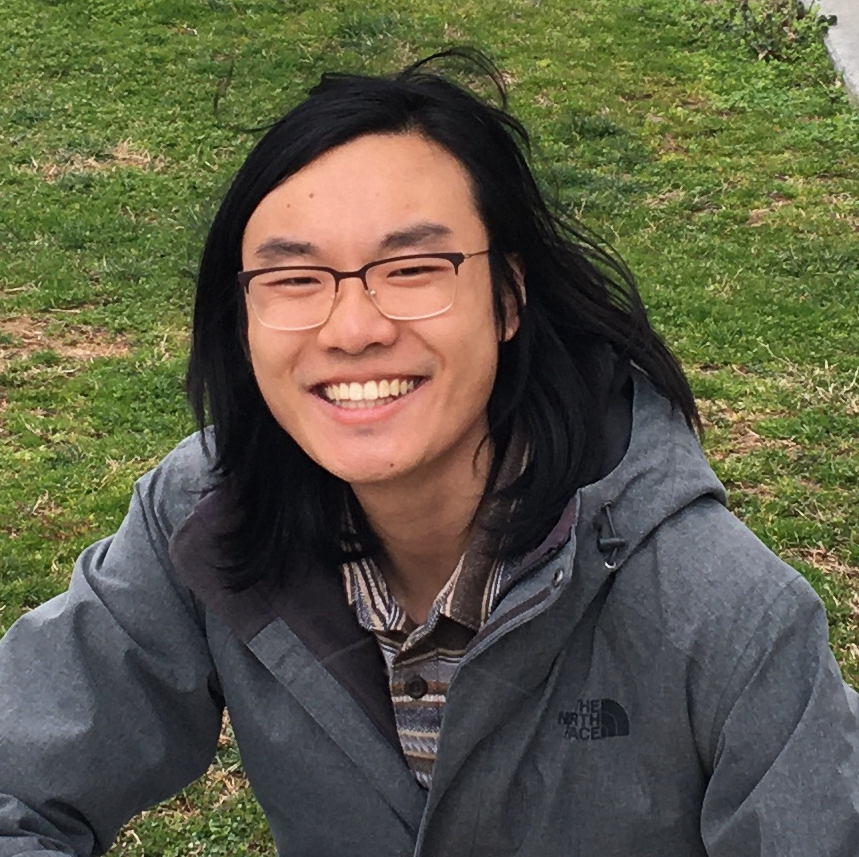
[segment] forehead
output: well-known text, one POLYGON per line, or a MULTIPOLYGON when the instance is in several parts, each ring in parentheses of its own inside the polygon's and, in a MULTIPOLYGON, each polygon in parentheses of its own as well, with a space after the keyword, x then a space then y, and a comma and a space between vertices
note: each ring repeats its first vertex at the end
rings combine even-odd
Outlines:
POLYGON ((383 247, 386 237, 394 233, 413 235, 412 247, 469 250, 487 237, 476 206, 470 177, 460 162, 444 148, 416 133, 363 136, 325 153, 276 187, 261 201, 246 225, 243 242, 243 255, 246 265, 251 258, 261 261, 260 248, 281 245, 295 249, 310 248, 311 252, 291 255, 369 254, 383 247))

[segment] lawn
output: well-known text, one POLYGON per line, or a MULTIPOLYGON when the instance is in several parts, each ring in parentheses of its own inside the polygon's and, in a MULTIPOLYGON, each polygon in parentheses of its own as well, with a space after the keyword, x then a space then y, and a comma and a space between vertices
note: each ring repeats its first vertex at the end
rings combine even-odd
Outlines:
MULTIPOLYGON (((132 483, 193 427, 182 393, 194 270, 207 223, 227 182, 264 125, 292 105, 325 69, 388 71, 448 43, 472 43, 489 51, 506 73, 513 109, 534 132, 534 164, 560 204, 618 249, 636 274, 656 325, 683 360, 707 424, 706 448, 730 493, 731 506, 761 538, 806 575, 827 604, 833 645, 848 680, 859 686, 859 126, 828 61, 814 14, 795 21, 793 0, 760 0, 743 19, 736 0, 457 0, 314 1, 306 0, 0 0, 0 246, 0 554, 0 634, 24 611, 64 589, 76 554, 90 541, 111 533, 123 516, 132 483)), ((271 853, 263 821, 243 781, 238 756, 226 730, 222 750, 208 778, 125 828, 111 855, 271 853)))

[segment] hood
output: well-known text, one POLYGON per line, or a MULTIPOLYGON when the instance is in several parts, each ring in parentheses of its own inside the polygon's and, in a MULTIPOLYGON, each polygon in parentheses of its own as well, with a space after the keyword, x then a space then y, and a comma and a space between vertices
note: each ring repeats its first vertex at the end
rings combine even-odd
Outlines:
POLYGON ((695 433, 689 428, 681 411, 660 394, 644 372, 634 367, 618 367, 613 395, 606 413, 604 477, 579 489, 541 544, 505 570, 496 603, 513 596, 479 633, 477 640, 486 640, 513 616, 538 612, 556 600, 566 589, 572 592, 576 605, 566 619, 575 624, 586 609, 645 540, 667 519, 701 498, 710 497, 725 505, 725 490, 707 462, 695 433), (564 557, 568 557, 575 570, 573 575, 563 575, 564 557))
POLYGON ((617 465, 600 480, 582 488, 577 494, 576 539, 578 552, 584 562, 599 559, 604 571, 618 572, 628 558, 662 522, 702 497, 710 496, 726 504, 725 490, 706 460, 697 437, 687 424, 681 411, 660 394, 642 371, 632 369, 633 393, 629 442, 625 453, 617 465))

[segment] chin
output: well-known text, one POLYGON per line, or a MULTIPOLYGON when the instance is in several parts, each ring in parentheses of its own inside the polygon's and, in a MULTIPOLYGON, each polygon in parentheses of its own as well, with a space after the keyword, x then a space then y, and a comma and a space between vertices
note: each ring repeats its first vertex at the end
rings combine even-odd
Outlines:
POLYGON ((351 485, 370 484, 382 482, 396 477, 402 474, 404 470, 402 466, 390 461, 345 461, 322 457, 317 457, 317 462, 322 467, 336 477, 351 485))

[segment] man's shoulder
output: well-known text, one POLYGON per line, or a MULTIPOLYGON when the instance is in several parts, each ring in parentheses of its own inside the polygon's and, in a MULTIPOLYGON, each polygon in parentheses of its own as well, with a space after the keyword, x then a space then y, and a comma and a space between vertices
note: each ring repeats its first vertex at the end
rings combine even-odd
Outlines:
POLYGON ((667 584, 679 586, 685 580, 704 602, 727 604, 753 596, 761 600, 776 599, 785 587, 794 586, 802 576, 779 557, 736 515, 720 503, 704 500, 683 511, 665 525, 657 536, 661 557, 675 561, 665 563, 668 574, 667 584))
POLYGON ((142 476, 137 482, 136 493, 146 505, 154 510, 159 519, 170 522, 173 529, 192 512, 194 507, 216 484, 214 437, 210 429, 203 432, 197 432, 183 439, 165 456, 157 466, 142 476))
POLYGON ((676 645, 689 651, 696 649, 703 641, 748 640, 767 619, 778 622, 781 611, 774 608, 791 601, 798 610, 815 609, 820 599, 801 574, 774 554, 745 524, 718 502, 710 498, 704 498, 663 523, 653 535, 651 544, 631 560, 629 567, 621 570, 623 599, 643 618, 659 624, 664 635, 676 645))

